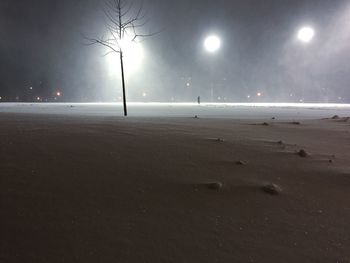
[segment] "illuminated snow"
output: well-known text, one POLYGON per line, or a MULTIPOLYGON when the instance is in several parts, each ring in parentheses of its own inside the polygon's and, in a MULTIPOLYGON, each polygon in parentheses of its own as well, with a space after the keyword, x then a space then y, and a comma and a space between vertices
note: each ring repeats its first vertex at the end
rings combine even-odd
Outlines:
MULTIPOLYGON (((202 103, 199 105, 196 103, 148 103, 135 102, 128 103, 129 113, 129 117, 189 117, 198 116, 212 118, 252 119, 270 119, 274 117, 277 119, 310 119, 329 118, 334 115, 345 116, 350 116, 350 104, 331 104, 309 103, 202 103)), ((0 113, 25 113, 42 114, 65 115, 94 116, 122 116, 122 103, 0 103, 0 113)))

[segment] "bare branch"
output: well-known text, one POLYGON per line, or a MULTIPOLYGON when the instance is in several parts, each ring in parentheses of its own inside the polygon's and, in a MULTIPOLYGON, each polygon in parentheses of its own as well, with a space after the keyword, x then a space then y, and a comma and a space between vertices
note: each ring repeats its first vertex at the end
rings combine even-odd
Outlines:
POLYGON ((96 44, 101 45, 108 48, 113 52, 118 53, 120 53, 120 48, 119 50, 114 47, 113 44, 112 44, 107 40, 95 38, 84 38, 90 42, 86 43, 87 46, 96 45, 96 44))
POLYGON ((151 37, 161 33, 161 31, 158 32, 157 32, 146 34, 135 34, 132 40, 132 41, 136 41, 137 38, 142 38, 151 37))
POLYGON ((107 18, 112 24, 117 25, 119 24, 119 21, 115 19, 109 10, 103 10, 104 13, 107 18))
POLYGON ((121 17, 124 17, 129 14, 132 9, 134 5, 134 1, 131 1, 130 5, 129 6, 126 11, 121 14, 121 17))
POLYGON ((101 56, 104 57, 105 57, 112 53, 121 53, 118 51, 119 52, 112 51, 110 51, 101 56))

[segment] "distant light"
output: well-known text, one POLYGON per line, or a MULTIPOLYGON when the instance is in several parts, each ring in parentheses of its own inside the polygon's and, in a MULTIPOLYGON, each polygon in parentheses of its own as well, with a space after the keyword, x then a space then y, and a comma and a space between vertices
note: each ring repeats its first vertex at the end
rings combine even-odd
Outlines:
POLYGON ((260 93, 259 91, 257 94, 258 97, 261 97, 262 95, 261 91, 260 93))
POLYGON ((119 95, 118 100, 122 100, 122 97, 120 96, 119 95))
POLYGON ((146 97, 147 95, 146 91, 145 93, 144 91, 142 94, 143 97, 146 97))
POLYGON ((29 87, 30 90, 33 90, 33 87, 29 87))
POLYGON ((2 100, 2 97, 0 95, 0 100, 2 100))
POLYGON ((310 43, 314 37, 315 35, 315 30, 313 28, 309 27, 302 27, 298 32, 298 39, 303 42, 306 43, 310 43))
POLYGON ((207 51, 212 53, 218 50, 221 46, 221 42, 220 38, 214 35, 211 35, 206 38, 204 42, 204 46, 207 51))
POLYGON ((39 97, 37 97, 37 100, 40 101, 42 99, 39 97))
POLYGON ((190 83, 186 83, 186 86, 189 87, 190 87, 190 83))
POLYGON ((249 95, 247 95, 247 98, 250 99, 252 97, 249 95))
POLYGON ((222 100, 221 99, 220 95, 219 97, 217 97, 218 100, 222 100))
POLYGON ((56 94, 58 97, 61 96, 61 92, 57 92, 56 94))

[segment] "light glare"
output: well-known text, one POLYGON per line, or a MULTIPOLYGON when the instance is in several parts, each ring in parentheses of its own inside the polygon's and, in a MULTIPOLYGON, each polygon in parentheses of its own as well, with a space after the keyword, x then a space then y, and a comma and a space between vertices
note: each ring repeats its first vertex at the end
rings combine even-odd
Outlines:
POLYGON ((313 28, 309 27, 304 27, 300 29, 298 33, 298 39, 303 42, 306 43, 310 43, 314 37, 315 36, 315 32, 313 28))
POLYGON ((207 51, 212 53, 213 52, 217 51, 221 46, 221 41, 219 37, 213 35, 208 37, 207 37, 204 42, 204 46, 207 51))
MULTIPOLYGON (((141 43, 133 41, 132 34, 125 34, 125 37, 119 44, 123 52, 123 56, 124 68, 126 76, 130 76, 140 68, 142 60, 144 59, 144 49, 141 43)), ((110 76, 120 76, 120 55, 117 53, 111 53, 106 56, 110 76)), ((108 48, 106 51, 109 52, 108 48)))

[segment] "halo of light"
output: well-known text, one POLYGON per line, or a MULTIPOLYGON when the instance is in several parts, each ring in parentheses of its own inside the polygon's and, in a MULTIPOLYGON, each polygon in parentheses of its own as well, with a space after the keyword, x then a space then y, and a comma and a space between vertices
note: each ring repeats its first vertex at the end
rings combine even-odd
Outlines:
MULTIPOLYGON (((136 72, 140 67, 144 58, 144 49, 141 43, 135 42, 129 34, 125 34, 125 38, 119 42, 119 46, 120 46, 123 52, 123 58, 125 74, 127 76, 129 76, 136 72)), ((109 73, 110 76, 120 76, 120 57, 119 53, 109 53, 106 57, 109 73)), ((109 52, 108 48, 105 52, 109 52)))
POLYGON ((204 42, 204 47, 208 52, 212 53, 218 50, 221 46, 221 41, 219 37, 214 35, 211 35, 206 38, 204 42))
POLYGON ((302 27, 298 32, 298 39, 302 42, 307 43, 311 42, 315 35, 315 30, 313 28, 309 27, 302 27))

